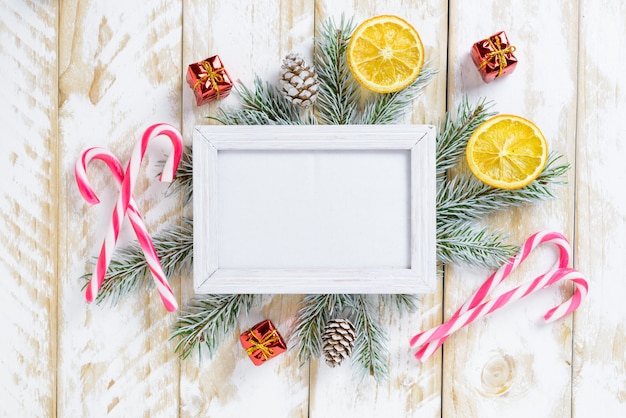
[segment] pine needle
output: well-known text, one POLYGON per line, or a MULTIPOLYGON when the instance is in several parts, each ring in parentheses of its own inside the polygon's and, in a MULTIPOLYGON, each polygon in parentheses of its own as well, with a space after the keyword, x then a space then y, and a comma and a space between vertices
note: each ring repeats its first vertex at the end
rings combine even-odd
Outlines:
POLYGON ((439 124, 437 139, 436 162, 436 172, 438 178, 445 177, 447 171, 456 165, 465 153, 465 149, 470 136, 481 123, 496 113, 488 111, 493 106, 493 102, 487 102, 483 99, 473 106, 469 104, 467 97, 464 97, 458 107, 456 113, 448 112, 443 122, 439 124))
MULTIPOLYGON (((96 299, 97 304, 109 303, 113 306, 117 304, 121 299, 132 291, 148 285, 149 271, 146 259, 138 242, 116 251, 111 261, 101 288, 96 299)), ((182 224, 169 227, 154 236, 153 241, 157 254, 160 259, 164 272, 168 278, 172 279, 189 272, 191 268, 193 255, 193 231, 192 220, 184 217, 182 224)), ((87 273, 81 277, 85 282, 85 288, 93 273, 87 273)))
POLYGON ((486 228, 478 229, 473 223, 461 222, 443 227, 437 229, 437 244, 436 242, 438 260, 447 264, 464 264, 480 268, 493 269, 501 266, 517 253, 518 247, 506 243, 506 236, 500 231, 491 231, 486 228))
POLYGON ((418 296, 413 294, 380 294, 379 297, 379 304, 385 306, 393 306, 400 312, 411 313, 417 311, 418 296))
POLYGON ((357 117, 357 108, 360 98, 360 88, 350 71, 346 59, 346 50, 351 35, 355 27, 352 19, 346 21, 342 16, 338 27, 332 19, 330 19, 322 23, 319 29, 320 36, 315 39, 315 45, 314 64, 320 84, 315 108, 320 122, 332 125, 354 123, 357 117))
POLYGON ((309 120, 303 119, 298 108, 287 101, 276 87, 268 82, 264 84, 259 77, 255 77, 254 84, 254 91, 242 84, 235 87, 235 91, 241 98, 243 102, 242 108, 237 110, 227 109, 229 110, 218 109, 218 116, 209 118, 217 121, 225 125, 299 125, 304 124, 309 120))
POLYGON ((357 123, 362 124, 393 124, 401 121, 410 110, 415 99, 422 93, 423 89, 427 86, 438 71, 432 68, 424 67, 413 83, 400 91, 386 94, 372 93, 364 107, 357 123))
POLYGON ((516 190, 509 190, 494 188, 485 184, 471 174, 454 176, 451 180, 439 183, 437 194, 437 226, 444 226, 456 222, 475 221, 487 215, 497 211, 545 200, 554 197, 552 186, 565 183, 564 176, 569 168, 569 163, 560 164, 562 157, 559 153, 552 152, 549 156, 548 161, 541 174, 537 179, 527 186, 516 190))
POLYGON ((186 307, 184 314, 178 317, 171 335, 170 339, 178 339, 175 349, 182 359, 187 359, 196 349, 200 357, 202 345, 206 347, 209 357, 213 356, 227 335, 236 327, 241 310, 248 315, 254 299, 254 295, 245 294, 237 295, 207 295, 194 299, 191 305, 186 307))
POLYGON ((187 205, 192 201, 193 193, 193 168, 192 151, 191 146, 186 146, 183 152, 177 171, 176 176, 168 188, 167 196, 171 196, 175 193, 183 193, 184 197, 184 204, 187 205))
POLYGON ((297 353, 298 359, 301 364, 304 364, 312 358, 317 358, 321 356, 321 336, 327 323, 333 316, 337 312, 341 311, 345 305, 347 296, 339 294, 314 294, 310 295, 306 295, 302 301, 299 309, 296 314, 296 325, 290 341, 297 353))
POLYGON ((389 370, 389 355, 387 347, 387 336, 374 314, 375 310, 368 295, 349 295, 348 304, 352 311, 353 321, 356 333, 356 339, 354 348, 351 356, 353 365, 358 365, 378 382, 380 382, 388 378, 389 370))

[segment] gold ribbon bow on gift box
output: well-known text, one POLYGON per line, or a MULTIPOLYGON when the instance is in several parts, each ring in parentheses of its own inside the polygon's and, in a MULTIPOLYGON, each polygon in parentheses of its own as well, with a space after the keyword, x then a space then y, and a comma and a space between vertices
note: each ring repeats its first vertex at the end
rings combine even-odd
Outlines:
POLYGON ((515 52, 516 48, 515 46, 509 46, 505 49, 501 49, 502 47, 500 41, 500 39, 497 35, 495 38, 495 45, 489 37, 487 40, 491 48, 495 50, 494 51, 487 53, 485 58, 482 62, 478 69, 480 70, 484 68, 491 60, 497 57, 499 65, 498 77, 502 75, 502 73, 508 64, 505 54, 515 52))
POLYGON ((281 340, 275 328, 273 331, 261 339, 257 338, 253 331, 250 332, 251 337, 250 341, 253 345, 245 350, 249 356, 258 350, 261 351, 265 361, 266 361, 273 356, 273 351, 270 345, 281 340))
POLYGON ((223 67, 216 70, 211 65, 208 61, 203 61, 199 63, 206 72, 194 85, 194 90, 199 86, 197 85, 203 84, 210 80, 213 88, 216 93, 216 98, 219 99, 220 93, 217 82, 222 83, 224 79, 221 73, 223 73, 225 69, 223 67))

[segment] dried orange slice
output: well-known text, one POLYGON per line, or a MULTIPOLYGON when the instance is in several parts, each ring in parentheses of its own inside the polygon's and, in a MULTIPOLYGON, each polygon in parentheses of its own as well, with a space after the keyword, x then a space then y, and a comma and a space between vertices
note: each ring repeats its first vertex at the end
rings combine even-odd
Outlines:
POLYGON ((539 176, 546 164, 548 156, 548 148, 546 140, 539 128, 532 122, 519 116, 503 114, 490 118, 479 126, 470 137, 466 150, 467 161, 472 172, 482 181, 491 186, 504 189, 515 189, 523 187, 529 184, 539 176))
POLYGON ((424 62, 424 48, 418 33, 408 22, 396 16, 388 15, 380 15, 367 20, 360 24, 352 34, 347 50, 347 60, 350 70, 359 83, 368 89, 380 93, 388 93, 398 91, 412 83, 420 73, 424 62))

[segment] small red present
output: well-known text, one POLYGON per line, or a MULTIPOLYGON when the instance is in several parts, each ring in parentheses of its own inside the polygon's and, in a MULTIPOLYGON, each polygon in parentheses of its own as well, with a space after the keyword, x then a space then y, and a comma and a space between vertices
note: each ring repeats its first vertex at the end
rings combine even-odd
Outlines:
POLYGON ((266 320, 257 324, 240 336, 240 341, 243 347, 252 361, 257 366, 278 355, 286 351, 287 347, 284 341, 270 320, 266 320))
POLYGON ((484 82, 488 83, 501 76, 513 72, 517 64, 517 59, 513 54, 515 46, 510 45, 504 30, 488 38, 478 42, 472 46, 471 55, 474 63, 477 67, 484 82))
POLYGON ((198 106, 219 99, 227 97, 232 89, 233 84, 231 79, 225 69, 219 56, 215 55, 202 61, 195 63, 189 65, 186 80, 194 92, 198 106))

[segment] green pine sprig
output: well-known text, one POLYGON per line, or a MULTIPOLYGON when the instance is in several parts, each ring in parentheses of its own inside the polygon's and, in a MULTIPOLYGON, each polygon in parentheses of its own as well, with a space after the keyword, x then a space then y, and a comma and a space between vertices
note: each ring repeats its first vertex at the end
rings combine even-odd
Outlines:
POLYGON ((315 106, 317 117, 320 123, 333 125, 354 123, 358 116, 357 112, 360 99, 360 87, 352 76, 346 60, 346 51, 349 40, 355 26, 352 19, 347 20, 342 16, 338 26, 331 18, 319 26, 319 36, 315 40, 314 67, 318 75, 319 84, 318 96, 315 106))
POLYGON ((341 312, 346 304, 346 296, 339 294, 313 294, 304 296, 300 307, 296 314, 296 319, 294 331, 291 338, 291 343, 296 347, 297 355, 300 364, 305 364, 312 358, 317 358, 321 356, 321 347, 322 349, 321 335, 329 320, 332 319, 335 313, 341 312))
POLYGON ((456 112, 447 112, 443 121, 439 125, 437 138, 436 159, 436 173, 439 180, 446 176, 448 170, 456 166, 459 161, 465 154, 465 149, 468 141, 471 135, 480 124, 497 113, 489 111, 494 104, 483 99, 479 100, 475 105, 471 105, 465 96, 458 106, 456 112))
POLYGON ((415 99, 422 93, 423 89, 427 86, 438 71, 429 67, 424 67, 415 81, 405 88, 397 92, 382 94, 376 93, 372 93, 364 106, 356 123, 363 124, 392 124, 400 122, 410 110, 415 99))
MULTIPOLYGON (((142 250, 138 243, 133 243, 127 247, 117 250, 111 261, 101 288, 96 298, 96 304, 108 303, 115 306, 124 296, 135 290, 153 284, 149 279, 149 267, 142 250)), ((193 254, 193 227, 191 218, 183 218, 181 224, 168 227, 156 235, 152 239, 156 252, 159 257, 165 274, 170 278, 176 278, 183 275, 187 276, 191 270, 193 254)), ((82 276, 86 287, 93 273, 87 273, 82 276)))
POLYGON ((437 256, 439 261, 445 264, 463 264, 485 268, 491 268, 500 266, 517 253, 518 247, 507 243, 508 237, 502 231, 489 229, 485 227, 479 228, 472 222, 465 221, 437 228, 437 256))
POLYGON ((183 194, 185 205, 191 203, 193 195, 192 196, 193 188, 193 169, 192 150, 191 146, 186 146, 182 154, 180 162, 177 169, 175 180, 170 185, 168 189, 168 196, 178 193, 183 194))
POLYGON ((268 82, 264 83, 260 78, 255 77, 253 90, 241 84, 235 87, 236 92, 242 100, 242 107, 239 109, 224 109, 220 108, 216 117, 208 117, 225 125, 300 125, 309 122, 310 118, 303 117, 299 109, 285 99, 277 88, 268 82))
POLYGON ((373 306, 371 295, 349 295, 348 304, 351 310, 356 333, 355 345, 351 356, 353 364, 360 366, 360 370, 364 371, 374 378, 378 382, 387 379, 389 372, 389 355, 387 347, 387 336, 379 322, 378 312, 375 306, 373 306))
POLYGON ((529 185, 519 189, 513 190, 498 189, 487 185, 472 175, 462 174, 454 177, 448 181, 441 182, 438 188, 436 205, 437 209, 437 224, 443 226, 466 221, 475 221, 497 211, 540 201, 554 197, 552 186, 563 183, 563 177, 569 168, 569 164, 560 162, 563 156, 553 152, 549 156, 548 161, 539 177, 529 185))
POLYGON ((202 347, 206 347, 209 356, 213 355, 227 336, 236 326, 241 313, 248 314, 254 300, 254 295, 248 294, 226 295, 205 295, 194 299, 190 305, 186 306, 182 315, 178 316, 170 339, 178 339, 174 351, 179 354, 182 359, 186 359, 195 351, 201 352, 202 347))

